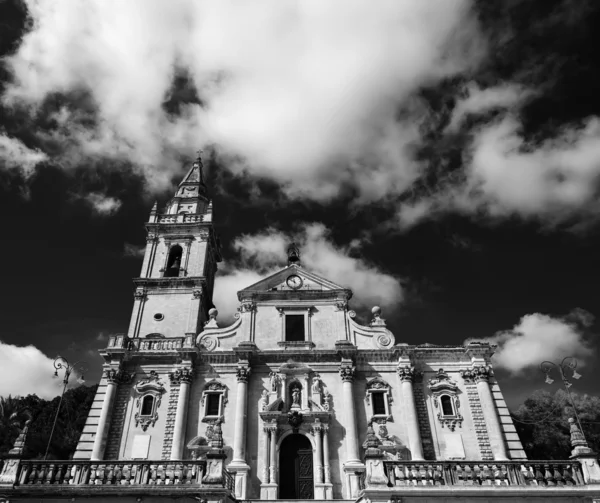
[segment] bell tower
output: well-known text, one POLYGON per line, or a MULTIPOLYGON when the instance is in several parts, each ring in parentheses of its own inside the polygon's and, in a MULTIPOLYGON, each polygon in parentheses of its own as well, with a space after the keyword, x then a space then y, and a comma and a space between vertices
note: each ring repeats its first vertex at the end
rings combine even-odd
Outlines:
POLYGON ((212 306, 212 298, 217 262, 221 262, 220 243, 212 225, 212 203, 208 198, 204 180, 202 160, 199 155, 192 167, 182 180, 174 196, 166 206, 164 212, 159 212, 156 202, 151 210, 149 220, 146 224, 147 243, 140 277, 135 279, 134 305, 127 337, 180 337, 190 333, 197 334, 207 318, 207 312, 212 306))

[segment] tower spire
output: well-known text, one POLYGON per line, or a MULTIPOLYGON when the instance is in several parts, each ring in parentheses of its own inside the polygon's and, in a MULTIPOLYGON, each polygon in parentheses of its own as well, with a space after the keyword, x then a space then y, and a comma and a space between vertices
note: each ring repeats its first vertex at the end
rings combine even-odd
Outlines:
POLYGON ((205 214, 209 203, 207 196, 207 190, 203 173, 203 165, 201 156, 202 150, 197 150, 197 157, 189 170, 180 183, 174 198, 168 203, 167 210, 167 214, 205 214))

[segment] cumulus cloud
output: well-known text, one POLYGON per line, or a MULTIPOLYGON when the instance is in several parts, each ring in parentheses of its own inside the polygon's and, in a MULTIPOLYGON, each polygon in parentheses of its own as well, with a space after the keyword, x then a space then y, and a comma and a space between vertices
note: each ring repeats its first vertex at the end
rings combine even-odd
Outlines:
POLYGON ((446 131, 453 131, 457 129, 465 118, 470 114, 479 114, 487 112, 494 109, 509 110, 514 107, 522 104, 525 99, 533 95, 533 91, 522 86, 510 83, 504 83, 495 87, 482 88, 476 84, 472 83, 467 85, 464 91, 464 97, 458 100, 452 112, 451 118, 446 131))
POLYGON ((339 246, 334 243, 326 227, 318 222, 303 225, 293 237, 274 229, 269 229, 265 232, 253 235, 244 235, 234 241, 234 246, 240 258, 238 264, 230 264, 216 283, 215 290, 215 303, 218 307, 225 306, 225 311, 230 313, 238 305, 235 292, 256 282, 286 265, 287 247, 293 238, 301 250, 301 261, 304 267, 344 287, 352 289, 354 294, 353 300, 354 304, 363 307, 371 307, 376 304, 385 307, 397 307, 403 298, 403 291, 399 279, 382 271, 362 258, 355 256, 360 246, 356 240, 349 246, 339 246))
POLYGON ((590 326, 593 321, 593 315, 581 309, 576 309, 566 316, 559 318, 537 313, 526 315, 510 330, 500 332, 484 340, 498 345, 498 349, 493 358, 495 367, 503 368, 514 374, 518 374, 527 369, 538 367, 543 360, 559 362, 567 355, 584 358, 590 355, 592 351, 589 341, 585 339, 584 329, 590 326))
POLYGON ((36 149, 31 149, 22 143, 19 139, 0 133, 0 163, 11 169, 15 168, 21 170, 25 176, 31 176, 36 165, 48 159, 46 154, 36 149))
POLYGON ((0 396, 25 396, 29 394, 36 394, 42 398, 50 399, 60 394, 62 390, 62 383, 57 379, 51 379, 52 372, 54 371, 53 360, 32 345, 23 347, 9 344, 0 341, 0 396))
POLYGON ((15 55, 7 58, 15 79, 4 95, 5 103, 37 107, 49 94, 86 91, 95 107, 93 121, 71 108, 60 111, 54 141, 67 138, 67 156, 112 156, 128 159, 145 173, 151 186, 162 187, 168 182, 168 173, 179 166, 172 160, 203 145, 214 145, 231 170, 243 170, 278 181, 289 195, 323 199, 334 197, 343 183, 357 188, 364 200, 374 200, 407 189, 418 175, 420 166, 412 159, 410 145, 419 138, 418 119, 421 110, 411 108, 415 92, 423 85, 429 85, 472 67, 480 58, 484 47, 470 1, 409 1, 383 0, 374 7, 364 0, 281 2, 273 0, 249 3, 228 0, 218 2, 183 0, 92 0, 88 2, 26 0, 33 23, 15 55), (189 75, 203 103, 181 106, 178 114, 167 112, 162 105, 173 91, 172 84, 177 71, 189 75), (399 119, 398 107, 406 111, 399 119))
POLYGON ((400 205, 398 213, 400 226, 409 227, 423 220, 432 218, 441 213, 455 211, 470 215, 500 218, 516 215, 526 219, 535 219, 548 226, 554 226, 576 216, 588 216, 598 210, 597 189, 600 178, 600 118, 591 117, 580 127, 566 127, 554 138, 537 143, 528 142, 523 137, 520 123, 514 116, 508 115, 498 121, 484 126, 474 133, 471 145, 463 157, 465 167, 458 183, 443 183, 434 194, 400 205))
POLYGON ((112 215, 118 211, 122 204, 118 199, 111 197, 105 195, 100 193, 89 193, 83 199, 99 214, 103 216, 108 216, 112 215))

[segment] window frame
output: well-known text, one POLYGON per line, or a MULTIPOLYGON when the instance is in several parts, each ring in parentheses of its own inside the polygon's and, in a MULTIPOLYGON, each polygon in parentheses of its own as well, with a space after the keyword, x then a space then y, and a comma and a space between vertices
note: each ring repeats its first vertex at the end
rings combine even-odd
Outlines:
POLYGON ((278 305, 280 306, 275 306, 281 318, 281 333, 278 345, 284 347, 294 347, 304 349, 309 349, 315 346, 312 340, 311 320, 314 308, 314 306, 300 305, 278 305), (286 316, 291 316, 294 315, 302 315, 304 318, 304 340, 298 341, 290 341, 286 340, 286 316))
POLYGON ((371 415, 371 420, 377 421, 393 421, 393 416, 391 412, 391 404, 394 402, 391 394, 391 385, 379 377, 375 377, 367 382, 366 389, 365 400, 371 415), (377 414, 375 410, 375 405, 373 397, 374 394, 379 394, 383 395, 383 403, 385 410, 385 414, 377 414))
POLYGON ((224 410, 228 401, 227 394, 227 387, 222 383, 214 379, 205 384, 203 389, 200 404, 202 416, 202 422, 207 422, 211 423, 217 420, 224 421, 224 410), (218 395, 218 415, 208 415, 209 396, 218 395))

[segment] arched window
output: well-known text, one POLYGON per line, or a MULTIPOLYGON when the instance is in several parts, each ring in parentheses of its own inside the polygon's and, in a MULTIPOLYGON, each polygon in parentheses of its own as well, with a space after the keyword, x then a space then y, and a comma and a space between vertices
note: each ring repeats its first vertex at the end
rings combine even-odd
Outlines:
POLYGON ((147 395, 143 398, 142 402, 140 414, 142 416, 151 416, 153 412, 154 399, 154 395, 147 395))
POLYGON ((442 410, 442 414, 445 416, 453 416, 454 412, 451 397, 447 395, 442 395, 440 399, 441 403, 442 410))
POLYGON ((169 255, 167 262, 167 265, 164 276, 167 277, 178 277, 180 272, 182 255, 183 250, 180 245, 175 245, 170 248, 169 255))

